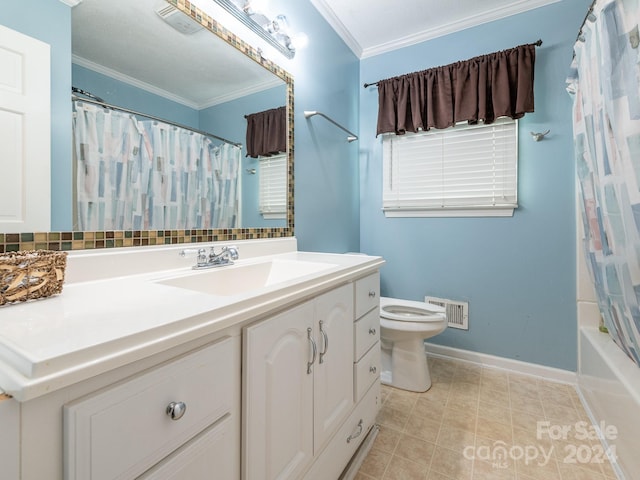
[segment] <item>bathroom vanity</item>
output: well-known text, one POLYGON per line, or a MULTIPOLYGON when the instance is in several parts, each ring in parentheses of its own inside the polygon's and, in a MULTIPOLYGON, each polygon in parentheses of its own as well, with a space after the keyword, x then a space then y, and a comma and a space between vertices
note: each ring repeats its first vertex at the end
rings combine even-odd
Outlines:
POLYGON ((294 239, 236 242, 241 258, 233 265, 202 271, 190 270, 191 260, 178 257, 179 247, 70 253, 64 292, 59 297, 0 308, 0 392, 0 419, 3 433, 0 442, 0 461, 3 480, 206 479, 215 471, 215 479, 338 479, 373 425, 379 406, 379 269, 384 261, 378 257, 297 252, 294 239))

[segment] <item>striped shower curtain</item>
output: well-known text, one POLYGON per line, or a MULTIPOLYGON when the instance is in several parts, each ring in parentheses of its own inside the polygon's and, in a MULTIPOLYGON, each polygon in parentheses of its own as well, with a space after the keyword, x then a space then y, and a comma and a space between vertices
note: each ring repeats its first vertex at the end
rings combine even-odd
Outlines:
POLYGON ((599 307, 606 326, 617 345, 640 366, 640 77, 640 38, 638 33, 639 3, 620 0, 597 1, 594 7, 595 21, 585 21, 581 41, 576 42, 572 72, 568 82, 568 90, 573 96, 573 115, 575 154, 581 199, 580 204, 585 233, 584 248, 589 269, 595 288, 599 307))
POLYGON ((155 121, 139 121, 132 115, 75 100, 74 132, 76 191, 76 230, 149 230, 231 228, 238 227, 240 166, 241 151, 239 147, 222 142, 215 143, 212 139, 201 134, 155 121))

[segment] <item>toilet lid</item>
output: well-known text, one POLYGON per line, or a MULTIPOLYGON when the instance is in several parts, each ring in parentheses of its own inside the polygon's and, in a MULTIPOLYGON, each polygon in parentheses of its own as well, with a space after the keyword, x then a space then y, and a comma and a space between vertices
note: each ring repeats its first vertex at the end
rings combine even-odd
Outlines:
POLYGON ((380 302, 380 316, 389 320, 412 322, 441 322, 446 320, 446 313, 445 308, 435 305, 422 302, 412 301, 385 297, 381 297, 380 302))

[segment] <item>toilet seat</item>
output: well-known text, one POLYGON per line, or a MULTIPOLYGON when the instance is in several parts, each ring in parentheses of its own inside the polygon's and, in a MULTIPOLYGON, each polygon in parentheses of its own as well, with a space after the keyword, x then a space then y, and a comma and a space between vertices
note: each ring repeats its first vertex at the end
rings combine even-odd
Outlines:
POLYGON ((405 300, 385 297, 380 297, 380 313, 381 319, 404 322, 421 323, 442 322, 446 320, 446 312, 445 308, 439 306, 416 301, 405 300))

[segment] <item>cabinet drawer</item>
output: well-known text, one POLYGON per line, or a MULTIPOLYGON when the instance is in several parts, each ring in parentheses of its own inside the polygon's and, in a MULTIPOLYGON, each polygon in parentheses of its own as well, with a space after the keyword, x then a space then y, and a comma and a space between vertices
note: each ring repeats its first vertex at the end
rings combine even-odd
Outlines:
POLYGON ((358 320, 354 325, 354 362, 357 362, 371 347, 375 343, 379 340, 380 330, 379 309, 374 309, 358 320))
POLYGON ((359 318, 370 310, 379 306, 380 286, 380 279, 379 274, 377 271, 376 273, 355 281, 355 319, 359 318))
POLYGON ((64 420, 66 480, 101 480, 130 479, 142 473, 208 426, 232 410, 240 375, 240 347, 238 338, 225 337, 225 339, 86 398, 65 406, 64 420), (181 418, 173 420, 166 411, 171 402, 184 402, 187 409, 181 418))
POLYGON ((371 385, 380 376, 380 360, 381 356, 380 349, 380 344, 376 343, 364 356, 361 360, 354 365, 354 396, 355 402, 358 402, 371 385))
POLYGON ((240 478, 239 439, 236 433, 240 430, 232 423, 237 420, 231 415, 226 415, 223 419, 200 434, 160 463, 142 475, 136 480, 210 480, 214 471, 216 480, 236 480, 240 478))
POLYGON ((373 425, 380 407, 380 399, 379 384, 375 384, 367 391, 362 401, 344 422, 325 450, 321 454, 313 465, 309 472, 303 476, 304 480, 319 480, 338 479, 350 460, 373 425))

